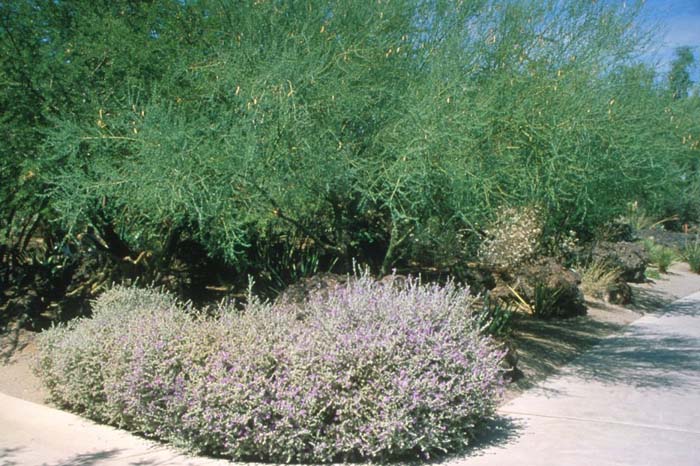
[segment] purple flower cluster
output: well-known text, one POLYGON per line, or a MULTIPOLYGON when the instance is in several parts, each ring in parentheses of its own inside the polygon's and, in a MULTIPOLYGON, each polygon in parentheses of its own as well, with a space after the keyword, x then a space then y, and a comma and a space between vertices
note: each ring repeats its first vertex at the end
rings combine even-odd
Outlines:
POLYGON ((238 459, 292 462, 323 462, 359 459, 382 459, 455 450, 465 445, 475 424, 492 413, 504 386, 499 364, 504 354, 490 338, 481 334, 470 310, 471 299, 467 291, 453 285, 423 285, 411 279, 402 289, 382 284, 363 274, 346 285, 314 297, 301 305, 274 305, 252 301, 243 312, 224 308, 216 318, 204 318, 155 291, 116 288, 97 300, 94 317, 47 331, 42 337, 38 371, 58 401, 89 416, 200 451, 238 459))

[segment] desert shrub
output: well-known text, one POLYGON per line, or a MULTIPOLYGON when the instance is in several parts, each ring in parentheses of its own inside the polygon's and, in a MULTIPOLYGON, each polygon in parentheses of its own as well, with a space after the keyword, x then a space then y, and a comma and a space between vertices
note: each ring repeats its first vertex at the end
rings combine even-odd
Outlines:
POLYGON ((223 307, 214 319, 197 316, 169 297, 156 292, 119 288, 106 293, 95 303, 95 317, 72 322, 41 334, 38 372, 58 402, 91 417, 183 445, 195 450, 233 458, 273 461, 324 461, 358 459, 383 459, 456 450, 466 444, 476 424, 492 413, 503 386, 500 364, 503 354, 489 336, 483 335, 479 320, 472 312, 469 292, 454 285, 423 285, 412 279, 402 288, 379 284, 364 273, 348 284, 311 297, 302 305, 272 305, 252 299, 243 311, 223 307))
POLYGON ((499 212, 498 216, 489 229, 485 231, 485 238, 480 247, 479 254, 481 260, 487 264, 499 267, 515 267, 531 258, 536 254, 542 236, 542 222, 540 212, 535 208, 523 207, 525 208, 506 208, 499 212))
POLYGON ((616 284, 621 279, 621 274, 619 270, 609 265, 606 261, 601 259, 597 260, 593 260, 586 265, 577 268, 581 278, 581 283, 580 287, 583 293, 590 296, 601 299, 605 297, 610 288, 616 284))
POLYGON ((683 249, 681 253, 681 257, 689 264, 691 270, 696 273, 700 273, 700 238, 696 236, 694 241, 686 244, 683 249))
POLYGON ((667 273, 669 265, 673 264, 677 256, 676 252, 672 249, 663 245, 655 243, 652 238, 648 238, 643 241, 644 248, 648 252, 651 264, 655 266, 660 273, 667 273))
POLYGON ((91 318, 80 318, 55 327, 41 334, 39 340, 39 356, 36 368, 38 374, 50 390, 53 398, 61 405, 103 422, 119 422, 122 409, 113 409, 107 388, 127 372, 125 364, 134 354, 134 344, 141 332, 155 328, 162 322, 183 321, 186 317, 171 296, 151 290, 116 288, 103 294, 93 305, 93 314, 91 318))

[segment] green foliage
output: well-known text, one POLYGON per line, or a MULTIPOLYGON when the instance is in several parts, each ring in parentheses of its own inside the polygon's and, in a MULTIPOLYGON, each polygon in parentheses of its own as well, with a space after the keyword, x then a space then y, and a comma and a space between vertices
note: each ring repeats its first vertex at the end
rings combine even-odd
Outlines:
POLYGON ((644 247, 648 252, 651 264, 655 266, 660 273, 668 273, 668 267, 675 262, 677 255, 674 250, 661 244, 657 244, 650 238, 643 240, 644 247))
POLYGON ((0 218, 40 218, 43 229, 61 237, 90 233, 119 257, 148 251, 165 263, 179 244, 194 240, 211 257, 246 272, 266 271, 273 281, 297 275, 309 257, 317 257, 321 267, 359 257, 386 272, 400 264, 445 265, 476 254, 483 229, 497 220, 499 211, 539 207, 544 236, 558 238, 574 229, 582 238, 623 213, 627 202, 638 202, 653 216, 663 216, 685 198, 684 216, 699 214, 700 177, 697 171, 700 105, 697 98, 675 100, 657 86, 653 71, 633 61, 647 34, 634 25, 639 5, 583 1, 439 1, 345 2, 317 0, 281 2, 198 1, 106 2, 35 0, 0 4, 0 80, 5 84, 0 100, 4 112, 0 124, 8 142, 1 149, 0 218))
POLYGON ((532 314, 537 317, 542 318, 547 318, 555 316, 559 312, 559 308, 558 304, 559 298, 563 291, 562 287, 553 289, 542 283, 538 283, 534 285, 533 300, 531 307, 532 314))
POLYGON ((661 278, 661 275, 658 269, 652 267, 648 267, 645 271, 645 276, 647 279, 656 280, 661 278))
POLYGON ((687 46, 683 46, 675 48, 675 57, 672 63, 668 78, 670 90, 674 99, 682 99, 688 97, 689 90, 693 82, 690 78, 690 70, 696 62, 691 47, 687 46))
POLYGON ((503 338, 509 336, 512 332, 512 321, 516 311, 515 306, 498 300, 491 300, 487 294, 481 310, 477 315, 478 323, 484 333, 491 335, 497 338, 503 338))
POLYGON ((610 289, 620 280, 621 276, 620 270, 613 268, 604 260, 594 260, 586 265, 578 268, 578 271, 581 277, 581 291, 587 295, 600 299, 604 298, 610 289))
POLYGON ((621 217, 621 221, 625 224, 629 224, 635 234, 640 231, 650 229, 659 225, 659 222, 655 219, 649 216, 644 210, 640 208, 637 202, 628 204, 627 212, 621 217))
POLYGON ((691 270, 696 273, 700 273, 700 237, 696 236, 694 242, 686 243, 681 253, 682 259, 686 261, 689 265, 691 270))

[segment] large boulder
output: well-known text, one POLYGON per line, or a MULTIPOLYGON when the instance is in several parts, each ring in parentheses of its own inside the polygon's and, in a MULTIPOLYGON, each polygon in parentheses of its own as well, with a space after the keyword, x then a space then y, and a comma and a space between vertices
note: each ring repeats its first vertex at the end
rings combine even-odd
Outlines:
POLYGON ((620 271, 622 280, 629 282, 641 283, 645 281, 645 271, 649 263, 649 259, 648 255, 642 246, 638 244, 629 242, 614 242, 601 241, 594 246, 591 252, 591 260, 602 262, 615 269, 620 271))
POLYGON ((489 298, 512 303, 521 308, 525 307, 539 317, 572 317, 586 314, 586 306, 583 294, 579 288, 581 277, 575 272, 558 263, 556 259, 549 257, 544 257, 535 262, 523 265, 515 270, 497 274, 497 286, 489 292, 489 298))
POLYGON ((516 278, 515 288, 541 317, 570 317, 586 314, 586 308, 583 295, 579 288, 581 280, 578 274, 558 263, 554 258, 546 257, 520 268, 516 278))
POLYGON ((578 274, 558 263, 554 258, 544 257, 535 262, 523 265, 513 272, 506 274, 499 274, 499 283, 489 294, 491 298, 522 305, 523 300, 527 305, 528 309, 539 317, 571 317, 586 314, 586 308, 583 295, 579 288, 580 278, 578 274))
POLYGON ((612 304, 624 305, 630 303, 632 299, 632 291, 630 285, 623 280, 619 279, 607 287, 604 298, 605 301, 612 304))
POLYGON ((485 266, 474 263, 469 263, 462 273, 461 277, 469 286, 471 293, 477 295, 483 295, 496 287, 497 283, 492 270, 485 266))

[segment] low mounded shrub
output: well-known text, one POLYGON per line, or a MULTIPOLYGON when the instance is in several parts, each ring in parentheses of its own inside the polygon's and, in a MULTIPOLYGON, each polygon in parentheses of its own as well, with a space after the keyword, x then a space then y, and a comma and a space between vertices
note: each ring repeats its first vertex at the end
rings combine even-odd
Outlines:
POLYGON ((411 279, 403 289, 377 283, 365 274, 340 287, 311 297, 302 305, 273 305, 252 300, 243 311, 223 307, 216 317, 202 317, 157 291, 114 288, 97 300, 93 318, 78 320, 43 333, 39 340, 40 355, 37 370, 57 402, 93 418, 185 446, 193 450, 239 459, 294 462, 325 462, 339 460, 384 459, 458 450, 466 444, 476 424, 493 412, 503 387, 502 371, 499 367, 503 354, 491 338, 482 334, 467 291, 452 285, 423 285, 411 279))

